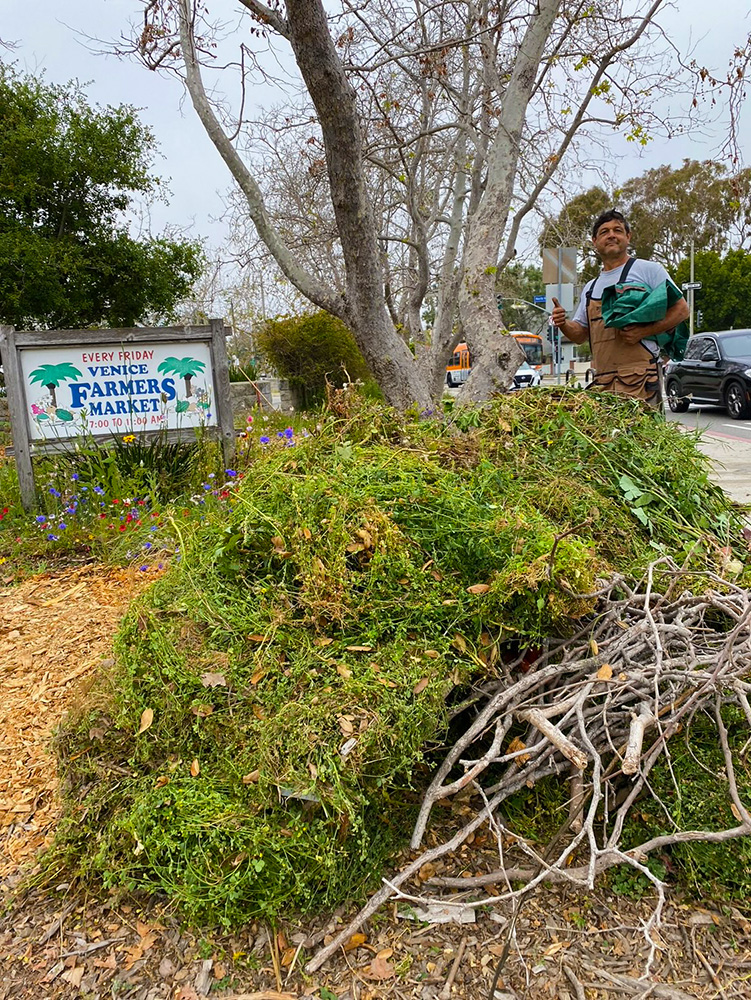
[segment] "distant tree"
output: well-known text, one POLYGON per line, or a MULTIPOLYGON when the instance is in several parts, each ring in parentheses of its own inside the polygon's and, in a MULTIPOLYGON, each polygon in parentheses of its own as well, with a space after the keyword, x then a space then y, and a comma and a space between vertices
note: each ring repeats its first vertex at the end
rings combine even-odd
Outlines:
POLYGON ((656 260, 672 271, 686 254, 692 240, 697 251, 714 251, 718 253, 742 247, 749 239, 751 170, 747 169, 733 176, 721 162, 685 160, 680 167, 660 166, 626 182, 618 194, 618 202, 629 219, 633 231, 632 244, 640 258, 656 260))
POLYGON ((0 62, 0 321, 21 328, 77 328, 89 326, 132 326, 142 322, 168 322, 202 269, 202 251, 198 243, 168 236, 134 238, 129 232, 126 215, 138 198, 161 196, 160 179, 150 172, 155 143, 153 135, 130 107, 91 108, 78 85, 54 86, 31 76, 23 76, 0 62))
MULTIPOLYGON (((701 329, 710 331, 737 328, 751 328, 751 252, 741 249, 729 251, 724 257, 713 251, 706 251, 695 254, 695 279, 702 282, 702 288, 695 293, 695 308, 702 313, 701 329)), ((675 275, 678 284, 689 280, 690 262, 685 258, 677 267, 675 275)))
POLYGON ((274 367, 280 376, 286 379, 303 393, 306 404, 315 400, 323 391, 327 381, 334 386, 341 386, 344 382, 358 380, 369 381, 372 376, 351 332, 342 321, 323 311, 312 314, 268 320, 257 329, 256 340, 258 348, 274 367))

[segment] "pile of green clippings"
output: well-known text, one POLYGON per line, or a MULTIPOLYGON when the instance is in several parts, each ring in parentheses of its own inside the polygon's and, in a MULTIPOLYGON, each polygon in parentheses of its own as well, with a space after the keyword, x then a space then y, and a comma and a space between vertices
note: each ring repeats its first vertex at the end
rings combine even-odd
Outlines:
POLYGON ((550 635, 567 635, 595 606, 596 581, 616 571, 634 575, 663 551, 698 568, 720 562, 741 531, 731 502, 707 480, 707 463, 690 436, 630 403, 577 390, 539 390, 499 399, 482 410, 404 418, 346 392, 338 393, 313 434, 268 440, 235 492, 230 513, 210 514, 197 527, 180 526, 180 558, 130 610, 116 640, 116 674, 103 680, 57 741, 67 782, 67 815, 47 866, 57 877, 61 865, 112 885, 167 893, 191 919, 229 923, 314 907, 318 910, 360 894, 379 877, 386 859, 404 841, 432 751, 447 734, 447 702, 461 700, 473 679, 495 673, 499 662, 550 635))

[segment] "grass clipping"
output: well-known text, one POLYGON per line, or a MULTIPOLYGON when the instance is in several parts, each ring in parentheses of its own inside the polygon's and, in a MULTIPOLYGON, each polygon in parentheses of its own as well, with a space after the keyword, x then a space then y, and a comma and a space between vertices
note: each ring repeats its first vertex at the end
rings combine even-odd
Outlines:
POLYGON ((362 894, 377 881, 386 859, 406 840, 429 768, 429 754, 446 736, 449 703, 463 697, 472 680, 495 674, 499 661, 550 636, 567 636, 595 608, 596 581, 616 571, 633 575, 661 550, 685 564, 711 562, 743 572, 731 546, 741 532, 730 502, 707 479, 707 463, 688 436, 628 401, 571 390, 542 390, 499 399, 479 412, 409 421, 347 392, 336 393, 315 434, 289 449, 282 438, 263 449, 237 489, 230 520, 207 513, 199 528, 182 531, 180 560, 132 607, 116 638, 117 671, 101 683, 58 741, 67 782, 67 814, 46 872, 56 878, 62 866, 114 886, 167 893, 191 919, 229 924, 291 911, 324 908, 362 894))

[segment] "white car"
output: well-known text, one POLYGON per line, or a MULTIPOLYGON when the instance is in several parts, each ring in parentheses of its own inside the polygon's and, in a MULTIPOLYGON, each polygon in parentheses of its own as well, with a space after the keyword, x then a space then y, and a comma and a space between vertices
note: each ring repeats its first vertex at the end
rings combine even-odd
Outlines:
POLYGON ((542 377, 540 372, 534 368, 525 360, 518 368, 509 387, 509 391, 519 390, 524 388, 540 386, 542 381, 542 377))

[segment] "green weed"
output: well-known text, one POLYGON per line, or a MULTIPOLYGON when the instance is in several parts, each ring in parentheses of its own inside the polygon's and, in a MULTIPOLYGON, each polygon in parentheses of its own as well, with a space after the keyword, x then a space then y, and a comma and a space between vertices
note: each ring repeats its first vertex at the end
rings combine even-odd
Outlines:
MULTIPOLYGON (((547 637, 568 635, 592 609, 597 580, 615 570, 638 575, 657 551, 670 551, 701 569, 741 533, 734 507, 707 479, 707 463, 686 436, 628 403, 570 390, 503 396, 458 428, 452 416, 409 420, 354 393, 337 392, 308 435, 292 427, 248 437, 246 470, 184 516, 173 504, 159 513, 181 556, 126 615, 116 641, 117 671, 65 727, 57 743, 68 791, 67 817, 48 863, 57 878, 62 864, 109 885, 166 893, 192 918, 231 924, 295 910, 323 909, 363 894, 407 834, 430 752, 447 736, 447 698, 479 677, 494 676, 505 644, 535 645, 547 637)), ((553 781, 510 805, 520 832, 542 839, 560 824, 567 789, 553 781)))

